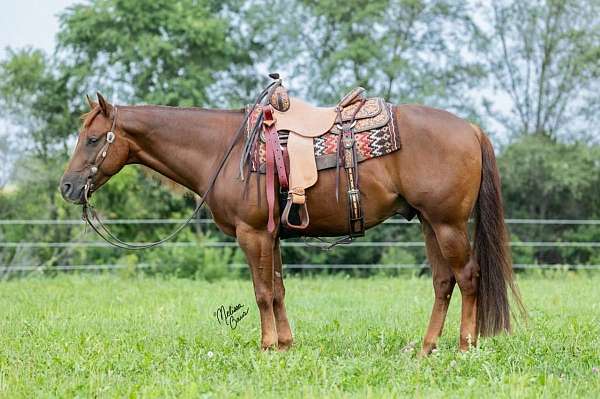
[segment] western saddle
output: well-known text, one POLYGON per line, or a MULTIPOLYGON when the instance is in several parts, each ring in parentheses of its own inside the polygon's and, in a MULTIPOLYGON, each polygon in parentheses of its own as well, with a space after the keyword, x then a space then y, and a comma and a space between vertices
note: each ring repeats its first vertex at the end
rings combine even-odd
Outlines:
MULTIPOLYGON (((345 169, 348 189, 349 221, 349 239, 364 235, 364 217, 360 202, 360 193, 358 183, 358 168, 356 143, 354 138, 357 122, 363 122, 384 112, 379 104, 382 100, 365 98, 365 88, 357 87, 344 96, 335 107, 316 107, 298 98, 289 96, 278 75, 273 73, 276 83, 267 95, 265 103, 261 105, 262 115, 259 121, 263 131, 266 145, 266 169, 267 201, 269 209, 268 229, 271 233, 276 228, 273 216, 275 197, 275 174, 279 182, 281 203, 285 203, 281 217, 282 227, 293 230, 305 230, 309 224, 309 215, 306 203, 306 190, 318 181, 318 174, 313 139, 332 131, 338 135, 336 174, 336 199, 339 194, 339 170, 341 166, 345 169), (368 107, 361 113, 363 107, 369 101, 373 104, 377 101, 378 111, 369 113, 375 107, 368 107), (287 135, 287 148, 282 148, 280 138, 287 135)), ((260 130, 258 123, 254 130, 260 130)))

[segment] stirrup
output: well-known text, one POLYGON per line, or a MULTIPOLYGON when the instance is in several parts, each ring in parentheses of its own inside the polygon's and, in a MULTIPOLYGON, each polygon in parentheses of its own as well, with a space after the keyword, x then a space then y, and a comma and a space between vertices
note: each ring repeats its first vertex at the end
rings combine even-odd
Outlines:
POLYGON ((292 229, 303 230, 307 228, 309 224, 309 216, 307 208, 306 202, 299 204, 295 204, 301 207, 299 214, 300 220, 300 224, 297 225, 289 222, 289 216, 291 209, 294 204, 292 200, 291 196, 289 196, 285 207, 281 217, 281 223, 286 227, 292 229))

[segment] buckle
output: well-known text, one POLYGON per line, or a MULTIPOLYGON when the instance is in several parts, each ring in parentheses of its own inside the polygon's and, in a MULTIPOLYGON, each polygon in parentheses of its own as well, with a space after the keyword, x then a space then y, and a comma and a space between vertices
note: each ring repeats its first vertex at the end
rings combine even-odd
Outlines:
POLYGON ((106 141, 109 143, 113 143, 115 139, 116 136, 115 136, 114 132, 110 131, 108 133, 107 131, 106 141))

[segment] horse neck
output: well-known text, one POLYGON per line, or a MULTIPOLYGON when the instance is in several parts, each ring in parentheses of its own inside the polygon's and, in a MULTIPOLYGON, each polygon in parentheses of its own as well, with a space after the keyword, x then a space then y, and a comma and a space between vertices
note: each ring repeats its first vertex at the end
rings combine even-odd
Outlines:
POLYGON ((194 108, 181 108, 150 106, 138 106, 119 109, 120 125, 130 141, 130 155, 128 163, 142 164, 201 195, 205 193, 209 179, 223 157, 229 143, 244 118, 241 111, 217 110, 210 110, 194 108))

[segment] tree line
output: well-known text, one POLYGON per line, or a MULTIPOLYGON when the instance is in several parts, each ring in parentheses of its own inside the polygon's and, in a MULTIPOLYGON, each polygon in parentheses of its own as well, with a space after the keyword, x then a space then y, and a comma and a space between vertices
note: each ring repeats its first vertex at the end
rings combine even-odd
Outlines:
MULTIPOLYGON (((140 2, 133 0, 94 0, 69 7, 60 14, 60 28, 52 54, 33 48, 9 48, 0 63, 0 113, 10 131, 0 138, 2 169, 0 176, 0 219, 78 219, 80 210, 63 202, 56 188, 79 128, 81 114, 86 111, 84 95, 99 91, 118 102, 223 108, 240 107, 251 101, 266 81, 265 71, 280 71, 294 94, 322 104, 333 104, 350 88, 363 85, 372 96, 382 96, 392 103, 418 102, 446 109, 481 125, 495 143, 501 172, 506 213, 509 218, 600 219, 600 135, 598 131, 600 79, 600 2, 567 0, 474 2, 419 0, 334 1, 292 0, 191 0, 140 2)), ((149 264, 151 272, 211 278, 224 274, 229 263, 243 263, 243 256, 235 249, 169 247, 140 253, 85 247, 24 249, 4 246, 0 251, 0 265, 47 265, 104 263, 149 264)), ((128 167, 100 191, 95 199, 105 218, 184 218, 194 206, 195 197, 172 192, 140 167, 128 167)), ((288 263, 423 263, 422 248, 346 248, 327 253, 296 247, 283 250, 288 263)), ((600 229, 593 225, 511 225, 512 241, 600 241, 600 229)), ((516 263, 600 264, 598 248, 517 247, 513 249, 516 263)), ((59 242, 80 240, 80 226, 1 226, 0 242, 59 242)), ((419 225, 383 225, 369 232, 366 239, 385 241, 419 241, 419 225)), ((170 226, 158 225, 150 229, 132 225, 113 226, 118 234, 132 241, 148 241, 166 232, 170 226)), ((196 224, 178 237, 177 241, 225 241, 213 227, 196 224)))

